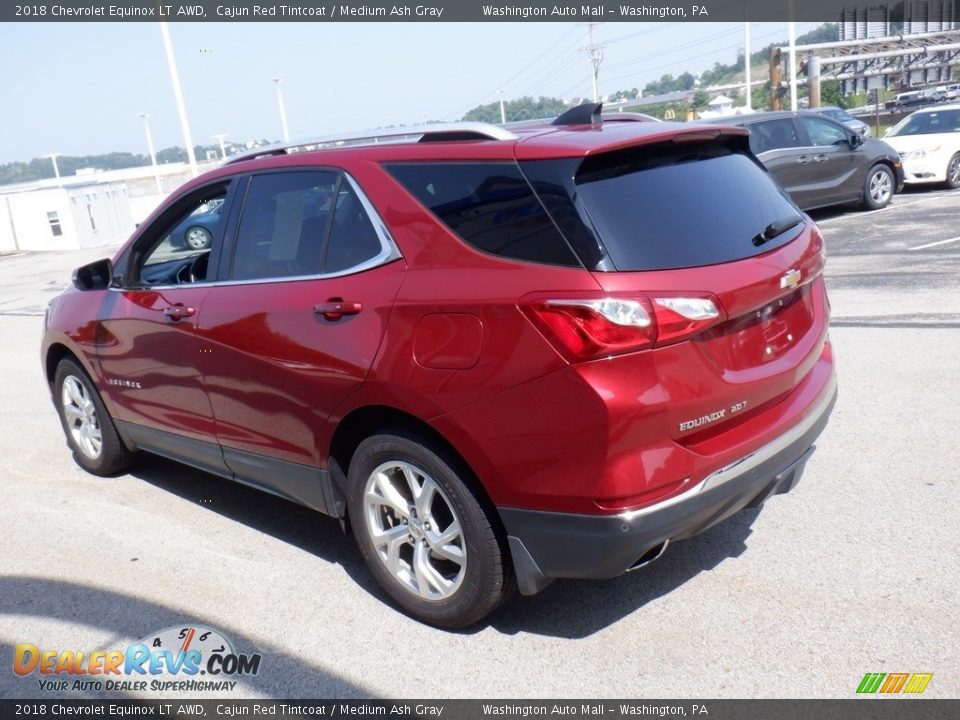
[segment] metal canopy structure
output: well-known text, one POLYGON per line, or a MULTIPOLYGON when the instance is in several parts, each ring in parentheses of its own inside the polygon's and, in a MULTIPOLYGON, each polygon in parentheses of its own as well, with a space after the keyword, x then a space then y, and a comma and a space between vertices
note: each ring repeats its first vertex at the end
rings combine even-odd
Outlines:
POLYGON ((822 80, 854 81, 848 91, 864 90, 878 85, 869 78, 879 78, 884 88, 892 80, 905 87, 947 81, 951 78, 951 66, 960 65, 960 30, 947 31, 834 42, 797 47, 798 52, 807 57, 815 56, 819 58, 822 80))

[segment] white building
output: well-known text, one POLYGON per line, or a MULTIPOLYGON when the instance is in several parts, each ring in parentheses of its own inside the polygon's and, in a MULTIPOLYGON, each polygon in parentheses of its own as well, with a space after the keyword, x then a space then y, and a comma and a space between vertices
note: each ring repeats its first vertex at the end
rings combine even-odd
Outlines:
POLYGON ((119 242, 127 238, 138 223, 143 221, 168 194, 190 178, 189 168, 183 163, 171 163, 157 166, 109 171, 85 171, 81 174, 23 184, 0 186, 0 253, 23 251, 42 251, 76 249, 119 242))
POLYGON ((0 252, 75 249, 95 246, 113 242, 130 234, 135 226, 131 214, 126 185, 122 182, 96 182, 59 187, 6 190, 0 186, 0 252))

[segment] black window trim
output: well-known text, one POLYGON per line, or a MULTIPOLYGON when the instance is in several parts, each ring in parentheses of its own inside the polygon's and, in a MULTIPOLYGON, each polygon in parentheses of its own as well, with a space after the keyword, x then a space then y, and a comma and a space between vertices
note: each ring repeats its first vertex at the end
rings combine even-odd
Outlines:
POLYGON ((153 249, 156 242, 163 237, 158 237, 158 232, 165 232, 176 226, 181 215, 197 198, 213 188, 221 187, 225 190, 224 203, 224 216, 226 220, 222 234, 211 243, 210 258, 208 262, 208 275, 218 276, 222 267, 223 251, 228 242, 232 222, 236 215, 237 197, 242 178, 238 176, 229 176, 213 179, 180 195, 162 213, 158 218, 138 232, 134 240, 115 265, 115 272, 118 279, 110 289, 120 291, 132 291, 210 286, 215 281, 207 281, 185 284, 166 284, 146 285, 131 281, 129 274, 138 265, 145 247, 153 249), (155 232, 156 226, 162 229, 155 232))

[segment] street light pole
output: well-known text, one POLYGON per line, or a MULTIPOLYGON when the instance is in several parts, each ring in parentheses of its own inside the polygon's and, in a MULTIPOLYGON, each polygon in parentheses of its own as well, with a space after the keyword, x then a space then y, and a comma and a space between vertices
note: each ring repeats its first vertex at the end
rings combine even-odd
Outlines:
POLYGON ((745 97, 745 111, 752 114, 751 62, 750 23, 747 19, 744 24, 744 57, 745 97))
POLYGON ((62 185, 61 184, 60 179, 61 179, 56 158, 62 154, 60 153, 52 153, 45 156, 50 158, 52 162, 54 171, 58 186, 62 185))
POLYGON ((150 115, 147 113, 139 113, 138 116, 143 119, 148 148, 149 155, 154 174, 157 192, 158 195, 162 195, 163 193, 156 157, 151 131, 149 125, 149 119, 150 115))
POLYGON ((219 133, 221 134, 215 134, 211 136, 219 140, 220 150, 221 148, 222 159, 226 160, 226 150, 224 140, 230 134, 219 133))
POLYGON ((195 178, 198 174, 198 170, 192 138, 190 131, 178 73, 174 55, 167 22, 159 22, 174 91, 175 98, 187 153, 191 173, 195 178))
POLYGON ((283 133, 284 142, 289 142, 290 138, 281 86, 282 78, 278 77, 275 77, 271 79, 276 84, 278 105, 279 109, 283 133))
POLYGON ((498 90, 499 98, 499 103, 501 120, 501 124, 506 124, 504 97, 505 90, 503 89, 498 90))

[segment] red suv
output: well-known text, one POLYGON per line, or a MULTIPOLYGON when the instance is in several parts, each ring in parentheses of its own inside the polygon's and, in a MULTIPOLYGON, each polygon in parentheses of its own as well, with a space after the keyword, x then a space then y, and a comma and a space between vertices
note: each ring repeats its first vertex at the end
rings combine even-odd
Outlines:
POLYGON ((237 158, 183 186, 142 225, 115 257, 77 269, 73 285, 49 305, 41 359, 75 461, 94 474, 117 474, 145 450, 279 495, 340 519, 351 529, 371 572, 403 610, 436 626, 461 627, 483 618, 515 590, 533 595, 556 578, 610 578, 650 562, 672 543, 794 487, 832 408, 836 392, 824 281, 823 237, 751 155, 745 129, 651 122, 606 122, 593 105, 576 108, 551 122, 510 128, 464 123, 268 148, 237 158), (208 247, 198 250, 171 237, 190 215, 215 203, 221 207, 208 247))

